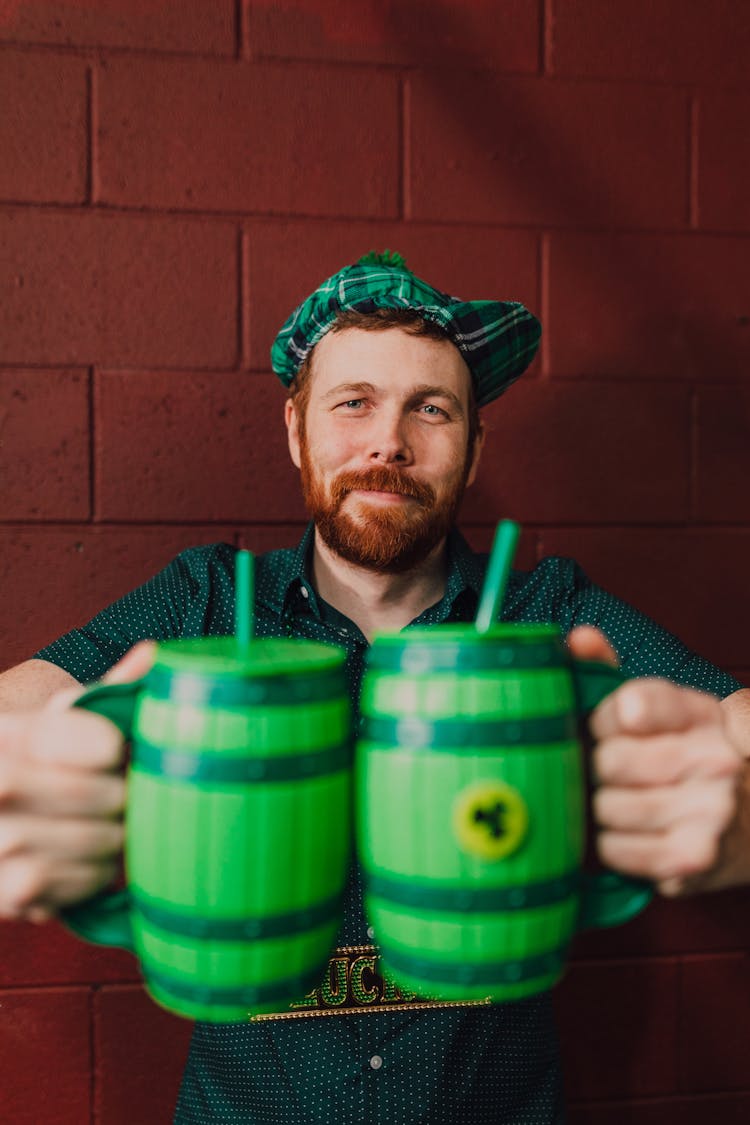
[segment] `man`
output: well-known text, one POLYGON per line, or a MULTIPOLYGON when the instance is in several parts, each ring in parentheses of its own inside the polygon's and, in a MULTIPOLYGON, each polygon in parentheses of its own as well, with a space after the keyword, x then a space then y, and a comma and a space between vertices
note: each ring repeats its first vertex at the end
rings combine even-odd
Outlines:
MULTIPOLYGON (((463 492, 475 479, 484 437, 477 409, 501 394, 526 368, 538 346, 539 324, 521 305, 496 302, 461 302, 429 287, 393 255, 368 257, 325 282, 290 317, 273 345, 273 367, 291 393, 285 409, 289 446, 313 521, 297 550, 274 552, 258 560, 255 621, 258 634, 315 638, 345 646, 352 698, 357 699, 366 645, 374 631, 474 618, 486 560, 472 553, 453 527, 463 492)), ((245 1024, 196 1027, 176 1114, 179 1122, 359 1122, 543 1123, 563 1120, 560 1075, 548 996, 501 1006, 409 1003, 383 988, 376 1004, 330 996, 330 982, 291 1010, 245 1024)), ((234 550, 220 545, 185 552, 153 580, 0 679, 0 688, 16 713, 4 717, 0 766, 0 914, 39 920, 107 883, 121 845, 121 741, 106 720, 66 709, 72 689, 106 673, 122 680, 142 673, 151 658, 147 647, 130 648, 142 638, 230 633, 232 629, 234 550)), ((740 877, 740 867, 718 850, 743 835, 732 801, 741 761, 724 734, 722 705, 709 696, 657 681, 623 688, 597 712, 598 771, 606 782, 596 798, 603 856, 624 870, 654 878, 672 892, 695 872, 711 867, 715 883, 740 877)), ((503 612, 508 621, 557 621, 577 655, 615 658, 602 634, 576 625, 600 626, 631 675, 661 674, 681 684, 731 698, 724 708, 738 715, 746 705, 737 683, 685 649, 674 637, 591 584, 570 560, 550 559, 528 574, 512 574, 503 612)), ((351 881, 336 963, 374 954, 356 875, 351 881)))

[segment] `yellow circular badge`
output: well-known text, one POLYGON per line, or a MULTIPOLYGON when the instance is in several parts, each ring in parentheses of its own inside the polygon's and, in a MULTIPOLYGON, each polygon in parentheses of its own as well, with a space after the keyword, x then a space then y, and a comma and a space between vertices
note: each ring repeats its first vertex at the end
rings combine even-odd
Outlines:
POLYGON ((453 804, 452 822, 453 832, 461 850, 470 855, 490 861, 505 858, 519 847, 527 834, 529 821, 527 806, 520 793, 506 783, 494 780, 476 781, 457 794, 453 804))

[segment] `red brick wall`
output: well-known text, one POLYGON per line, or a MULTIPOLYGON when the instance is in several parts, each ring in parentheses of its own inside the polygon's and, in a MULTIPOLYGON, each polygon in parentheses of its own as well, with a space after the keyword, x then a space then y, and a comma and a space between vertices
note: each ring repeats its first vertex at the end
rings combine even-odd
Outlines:
MULTIPOLYGON (((597 580, 656 616, 701 652, 746 677, 750 671, 750 509, 745 484, 750 468, 750 399, 745 380, 750 352, 750 85, 750 10, 739 0, 266 0, 0 0, 0 576, 0 663, 9 666, 149 575, 186 544, 226 538, 240 527, 256 551, 293 542, 304 520, 280 425, 281 392, 268 373, 268 346, 287 312, 319 279, 371 248, 398 248, 417 272, 461 295, 519 297, 540 314, 546 330, 542 355, 524 382, 487 412, 492 433, 483 474, 466 505, 465 525, 474 542, 487 544, 495 518, 507 512, 524 522, 523 561, 554 553, 574 554, 597 580)), ((628 928, 583 939, 559 995, 573 1125, 738 1122, 750 1120, 750 916, 748 896, 740 894, 654 908, 628 928)), ((15 1125, 147 1125, 168 1120, 190 1029, 144 1000, 128 955, 94 952, 55 928, 0 927, 0 1115, 15 1125)))

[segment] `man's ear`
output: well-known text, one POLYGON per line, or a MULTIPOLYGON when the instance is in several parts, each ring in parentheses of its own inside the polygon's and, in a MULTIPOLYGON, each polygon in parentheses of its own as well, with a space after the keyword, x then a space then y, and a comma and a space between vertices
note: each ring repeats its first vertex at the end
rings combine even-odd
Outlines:
POLYGON ((301 464, 300 451, 300 445, 297 410, 292 399, 288 398, 285 403, 285 421, 287 429, 288 443, 291 458, 295 466, 299 469, 301 464))
POLYGON ((467 487, 473 484, 477 474, 485 439, 485 428, 483 422, 480 420, 479 428, 475 437, 471 463, 468 474, 466 483, 467 487))

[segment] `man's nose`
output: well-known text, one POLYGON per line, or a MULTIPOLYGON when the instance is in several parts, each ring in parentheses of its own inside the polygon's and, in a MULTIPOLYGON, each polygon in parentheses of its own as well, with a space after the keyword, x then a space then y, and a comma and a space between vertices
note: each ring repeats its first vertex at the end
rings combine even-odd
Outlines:
POLYGON ((408 439, 406 423, 401 414, 383 412, 374 422, 373 428, 369 436, 370 440, 370 450, 369 457, 372 462, 389 464, 393 463, 404 464, 412 462, 412 452, 408 439))

